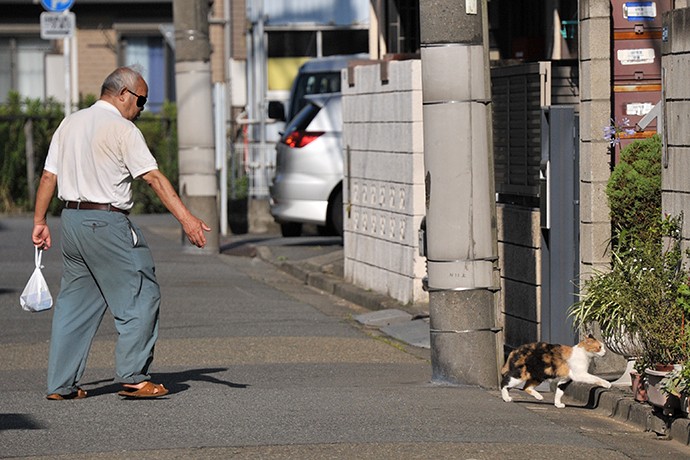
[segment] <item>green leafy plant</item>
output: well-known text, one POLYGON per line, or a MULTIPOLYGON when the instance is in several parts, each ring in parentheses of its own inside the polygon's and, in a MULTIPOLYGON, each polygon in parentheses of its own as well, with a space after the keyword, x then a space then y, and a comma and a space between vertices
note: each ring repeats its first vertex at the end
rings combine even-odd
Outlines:
POLYGON ((683 309, 686 317, 690 316, 690 286, 686 283, 682 283, 678 288, 676 299, 676 303, 679 307, 683 309))
POLYGON ((644 348, 643 357, 645 362, 653 364, 683 364, 688 358, 688 337, 685 325, 688 285, 688 270, 684 260, 684 252, 681 246, 681 232, 683 215, 675 217, 667 217, 663 219, 661 229, 663 238, 661 246, 650 244, 645 245, 639 253, 641 262, 645 266, 647 275, 643 284, 649 284, 656 296, 642 297, 636 313, 640 327, 641 339, 644 348))
POLYGON ((249 175, 243 174, 236 178, 231 178, 228 180, 229 184, 229 188, 231 191, 231 196, 235 199, 246 199, 249 194, 249 175))
POLYGON ((631 239, 647 239, 653 237, 661 215, 661 140, 657 134, 650 138, 633 142, 621 151, 620 160, 612 172, 607 184, 606 193, 610 210, 610 215, 613 228, 619 229, 619 234, 623 236, 631 235, 631 239))
POLYGON ((641 347, 641 365, 684 363, 688 357, 685 317, 690 299, 690 287, 688 283, 688 271, 684 263, 680 240, 682 216, 674 217, 665 216, 654 228, 655 233, 648 233, 649 239, 634 238, 629 235, 623 238, 620 231, 616 233, 616 242, 612 250, 612 263, 610 271, 598 271, 590 278, 584 281, 579 301, 570 308, 569 312, 577 327, 585 329, 597 322, 604 337, 614 337, 622 332, 634 334, 641 347))
POLYGON ((690 366, 684 366, 680 368, 676 368, 663 378, 660 383, 661 390, 671 395, 678 397, 687 393, 690 389, 690 366))
MULTIPOLYGON (((37 181, 40 177, 53 133, 63 118, 63 105, 53 100, 23 99, 17 92, 9 92, 6 104, 0 105, 0 212, 29 212, 34 208, 30 198, 29 187, 35 189, 38 183, 30 184, 30 180, 37 181), (27 131, 33 140, 34 164, 33 178, 27 173, 27 131)), ((171 181, 176 188, 178 183, 178 151, 177 140, 176 107, 174 103, 165 103, 161 113, 155 114, 145 111, 137 123, 158 163, 160 169, 171 181)), ((142 180, 133 181, 133 192, 135 204, 134 213, 151 213, 166 212, 165 208, 155 194, 142 180)), ((55 197, 51 203, 49 211, 52 215, 60 215, 63 204, 55 197)), ((87 95, 80 100, 79 107, 83 108, 91 105, 98 99, 92 95, 87 95)))
POLYGON ((636 267, 629 267, 625 265, 620 255, 614 253, 612 271, 595 270, 593 275, 582 283, 578 301, 569 308, 569 316, 573 319, 575 326, 585 332, 595 323, 597 323, 604 337, 612 337, 624 330, 628 333, 634 333, 638 328, 635 312, 635 308, 632 308, 630 296, 627 291, 632 281, 637 278, 636 267))
POLYGON ((34 99, 24 99, 16 92, 9 92, 7 98, 7 103, 0 105, 0 212, 19 212, 26 211, 32 208, 33 204, 30 199, 29 187, 35 188, 38 183, 29 183, 40 177, 51 136, 61 120, 63 115, 61 105, 51 99, 45 102, 34 99), (34 169, 30 175, 27 170, 27 134, 33 142, 34 161, 34 169))

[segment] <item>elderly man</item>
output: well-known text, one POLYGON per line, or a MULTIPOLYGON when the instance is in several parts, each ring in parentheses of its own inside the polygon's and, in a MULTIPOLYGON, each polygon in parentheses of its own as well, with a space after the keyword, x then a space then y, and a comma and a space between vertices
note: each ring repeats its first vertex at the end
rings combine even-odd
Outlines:
POLYGON ((92 106, 68 116, 61 122, 52 139, 37 193, 32 238, 34 245, 46 249, 51 248, 51 234, 46 222, 46 213, 56 189, 65 206, 61 216, 62 236, 63 272, 60 291, 55 303, 49 356, 47 398, 51 400, 78 399, 86 397, 86 392, 77 385, 84 371, 91 344, 107 307, 112 312, 118 334, 116 349, 116 381, 123 385, 122 396, 140 398, 161 397, 169 392, 163 385, 151 382, 148 371, 151 364, 158 333, 160 294, 151 253, 139 228, 127 218, 132 205, 131 181, 140 178, 147 182, 182 226, 189 241, 198 247, 204 247, 209 227, 186 208, 169 181, 160 171, 140 131, 133 122, 143 110, 149 89, 140 73, 130 67, 119 67, 104 80, 99 100, 92 106))

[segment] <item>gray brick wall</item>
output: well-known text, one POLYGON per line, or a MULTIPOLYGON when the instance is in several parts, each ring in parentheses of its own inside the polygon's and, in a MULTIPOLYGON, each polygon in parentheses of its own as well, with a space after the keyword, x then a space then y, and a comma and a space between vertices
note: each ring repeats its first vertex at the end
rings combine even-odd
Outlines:
POLYGON ((690 169, 690 80, 686 77, 690 71, 690 8, 675 9, 664 15, 664 24, 667 34, 667 40, 663 42, 662 55, 662 68, 665 75, 663 82, 665 97, 663 113, 664 121, 664 165, 662 169, 662 208, 664 213, 677 215, 684 212, 685 222, 683 230, 684 247, 690 247, 690 179, 687 174, 690 169))

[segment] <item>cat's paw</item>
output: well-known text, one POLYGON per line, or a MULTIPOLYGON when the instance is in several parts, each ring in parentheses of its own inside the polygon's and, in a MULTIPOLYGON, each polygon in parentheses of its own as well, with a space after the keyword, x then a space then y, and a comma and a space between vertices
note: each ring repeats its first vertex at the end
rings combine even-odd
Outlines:
POLYGON ((506 402, 512 402, 513 400, 513 398, 509 396, 505 397, 503 397, 503 400, 506 402))
POLYGON ((604 380, 603 379, 600 385, 605 388, 607 389, 611 388, 612 384, 608 381, 604 380))
POLYGON ((512 397, 509 396, 508 391, 508 390, 504 388, 504 389, 501 390, 502 399, 506 402, 512 402, 512 397))
POLYGON ((556 408, 562 409, 566 407, 564 403, 560 402, 555 402, 554 404, 556 408))
POLYGON ((528 388, 524 390, 536 399, 541 401, 542 399, 543 401, 543 396, 533 388, 528 388))

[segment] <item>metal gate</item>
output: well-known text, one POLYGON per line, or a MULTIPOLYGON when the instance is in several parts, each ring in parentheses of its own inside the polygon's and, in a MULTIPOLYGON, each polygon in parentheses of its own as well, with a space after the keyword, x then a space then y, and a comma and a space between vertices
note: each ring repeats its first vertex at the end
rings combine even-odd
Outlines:
POLYGON ((579 117, 572 106, 553 106, 542 110, 541 142, 540 189, 542 261, 541 339, 553 343, 571 344, 577 342, 577 335, 567 314, 568 307, 577 301, 577 282, 579 274, 579 117))

